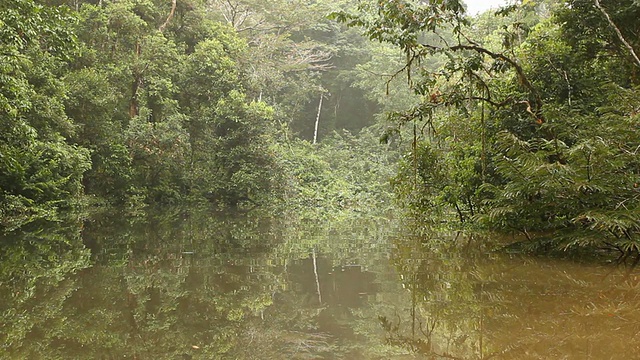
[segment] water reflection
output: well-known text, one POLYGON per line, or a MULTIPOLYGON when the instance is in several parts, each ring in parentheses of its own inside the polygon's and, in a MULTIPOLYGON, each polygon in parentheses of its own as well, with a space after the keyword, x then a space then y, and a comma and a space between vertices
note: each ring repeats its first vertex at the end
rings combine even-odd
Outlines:
POLYGON ((47 346, 52 343, 51 338, 55 334, 63 331, 66 313, 65 306, 68 300, 79 287, 78 281, 74 274, 90 266, 89 251, 83 246, 80 234, 82 226, 80 222, 71 221, 66 224, 50 224, 45 232, 39 228, 25 230, 22 234, 9 237, 0 237, 0 350, 1 358, 34 359, 56 357, 57 349, 47 346), (29 337, 39 337, 45 341, 36 345, 30 344, 29 337))
POLYGON ((397 325, 389 329, 393 322, 386 320, 387 342, 399 344, 416 352, 439 358, 480 359, 635 359, 636 339, 640 329, 638 306, 638 277, 632 273, 629 277, 620 269, 566 260, 508 255, 492 252, 487 247, 487 239, 475 239, 471 236, 458 237, 457 241, 448 241, 440 233, 439 238, 416 241, 405 238, 397 240, 402 250, 394 260, 404 280, 403 285, 411 291, 412 301, 409 318, 404 320, 404 332, 397 325), (421 253, 420 259, 408 253, 421 253))
POLYGON ((376 219, 317 223, 253 213, 241 215, 213 214, 208 211, 177 211, 157 213, 142 220, 103 215, 83 224, 59 225, 3 239, 0 298, 2 358, 17 359, 79 358, 104 359, 454 359, 616 359, 637 357, 636 338, 640 332, 638 276, 609 267, 570 261, 507 255, 494 251, 494 239, 472 235, 434 232, 419 236, 408 234, 389 220, 376 219))

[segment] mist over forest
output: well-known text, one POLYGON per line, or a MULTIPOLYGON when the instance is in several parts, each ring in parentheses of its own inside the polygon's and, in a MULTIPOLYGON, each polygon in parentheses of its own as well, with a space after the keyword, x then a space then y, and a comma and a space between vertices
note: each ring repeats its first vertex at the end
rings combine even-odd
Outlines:
POLYGON ((426 222, 449 222, 522 235, 530 240, 542 234, 544 245, 562 249, 605 247, 625 257, 638 252, 640 183, 638 117, 639 110, 638 5, 637 1, 519 1, 476 15, 468 15, 462 1, 391 1, 116 0, 6 0, 0 6, 0 222, 8 232, 40 219, 54 220, 67 210, 119 206, 133 213, 148 206, 202 203, 221 208, 277 207, 296 211, 317 210, 327 213, 395 209, 426 222))
POLYGON ((435 0, 0 0, 0 359, 352 359, 357 360, 450 359, 638 359, 640 352, 640 129, 640 0, 515 0, 502 2, 435 0))

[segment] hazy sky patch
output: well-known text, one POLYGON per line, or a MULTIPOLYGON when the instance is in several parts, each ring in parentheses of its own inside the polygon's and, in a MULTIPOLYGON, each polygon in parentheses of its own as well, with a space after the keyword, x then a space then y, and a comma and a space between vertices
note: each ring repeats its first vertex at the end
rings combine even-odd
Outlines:
POLYGON ((501 6, 506 4, 506 0, 464 0, 468 7, 468 13, 471 15, 475 15, 478 13, 483 12, 489 9, 493 8, 495 9, 501 6))

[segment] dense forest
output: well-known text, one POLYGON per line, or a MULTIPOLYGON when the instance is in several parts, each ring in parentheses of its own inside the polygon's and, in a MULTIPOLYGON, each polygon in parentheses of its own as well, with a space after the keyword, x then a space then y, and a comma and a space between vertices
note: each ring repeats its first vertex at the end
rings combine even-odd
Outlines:
POLYGON ((392 197, 414 217, 440 222, 443 218, 494 230, 519 233, 545 246, 566 249, 588 246, 607 247, 624 257, 640 252, 640 36, 640 3, 636 0, 522 0, 498 10, 470 17, 461 1, 162 0, 5 0, 0 5, 0 221, 4 230, 13 230, 37 218, 55 219, 64 210, 110 204, 133 210, 147 205, 210 202, 219 207, 250 207, 276 203, 292 209, 365 210, 388 206, 392 197))
POLYGON ((218 206, 253 206, 286 200, 287 206, 336 208, 368 206, 366 201, 382 197, 384 179, 391 175, 385 147, 376 141, 379 131, 361 129, 375 125, 374 115, 383 108, 354 82, 367 80, 354 70, 356 65, 366 63, 376 47, 354 31, 324 17, 341 7, 341 3, 234 1, 48 1, 14 0, 0 4, 0 29, 2 68, 0 95, 2 123, 0 157, 0 217, 5 228, 15 228, 36 218, 54 218, 61 210, 87 205, 110 204, 134 209, 150 204, 174 204, 189 201, 209 201, 218 206))
POLYGON ((492 229, 521 233, 536 245, 545 248, 575 249, 585 246, 614 250, 623 259, 638 253, 640 229, 640 144, 638 116, 640 109, 638 41, 640 6, 637 1, 545 1, 526 1, 471 19, 464 17, 462 5, 456 1, 417 3, 393 1, 359 5, 360 13, 338 12, 335 17, 353 26, 363 27, 369 38, 397 45, 406 55, 404 71, 410 87, 421 98, 413 107, 390 116, 398 123, 413 126, 414 141, 395 180, 395 189, 404 203, 422 217, 438 218, 439 214, 455 212, 460 222, 470 221, 492 229))

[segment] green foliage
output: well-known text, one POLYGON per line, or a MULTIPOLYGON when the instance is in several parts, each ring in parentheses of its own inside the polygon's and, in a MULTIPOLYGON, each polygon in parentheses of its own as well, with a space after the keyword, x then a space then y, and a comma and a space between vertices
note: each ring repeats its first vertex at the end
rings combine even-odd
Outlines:
POLYGON ((281 168, 285 175, 283 179, 284 193, 284 206, 291 210, 309 211, 309 216, 333 216, 343 211, 347 213, 368 213, 375 209, 379 214, 392 209, 392 198, 388 180, 393 175, 397 155, 385 144, 380 144, 377 140, 378 128, 369 128, 363 130, 359 136, 354 136, 347 131, 336 133, 319 144, 313 145, 305 141, 297 140, 279 145, 276 150, 281 168))
MULTIPOLYGON (((149 122, 144 119, 145 112, 131 120, 125 134, 128 150, 131 155, 132 175, 132 186, 141 188, 148 201, 170 203, 180 199, 184 193, 185 179, 185 164, 189 151, 188 135, 182 126, 182 117, 177 115, 162 122, 149 122)), ((126 157, 116 158, 118 154, 114 152, 112 159, 126 161, 126 157)), ((123 166, 116 162, 114 166, 123 166)))
POLYGON ((11 229, 42 216, 52 217, 58 207, 69 207, 82 192, 82 174, 90 168, 87 150, 69 143, 66 138, 75 132, 74 125, 64 112, 62 101, 65 95, 64 87, 59 78, 64 62, 76 49, 74 37, 67 26, 75 20, 67 15, 63 8, 51 8, 42 6, 30 1, 11 1, 0 6, 0 79, 0 170, 0 218, 4 229, 11 229))
POLYGON ((272 109, 263 103, 255 102, 246 104, 245 95, 233 90, 226 96, 218 100, 211 112, 210 122, 203 131, 208 132, 213 140, 206 146, 194 151, 194 176, 191 180, 195 191, 203 193, 212 200, 223 204, 236 205, 244 201, 255 202, 271 192, 275 175, 275 156, 269 148, 270 133, 272 129, 272 109))
POLYGON ((127 196, 131 186, 132 168, 132 155, 126 145, 123 130, 125 125, 123 120, 116 111, 120 101, 116 84, 112 83, 107 72, 94 69, 83 68, 66 74, 63 80, 67 89, 64 107, 67 114, 74 119, 77 130, 73 137, 76 143, 90 150, 92 166, 84 175, 85 192, 90 194, 108 198, 117 203, 124 201, 127 196))
POLYGON ((188 130, 191 149, 188 182, 193 194, 206 196, 212 201, 222 204, 237 205, 242 202, 258 200, 271 192, 274 160, 267 147, 273 132, 273 109, 262 102, 252 102, 247 100, 242 84, 243 79, 237 59, 233 59, 247 49, 245 43, 237 37, 226 34, 227 30, 221 29, 221 36, 199 43, 186 60, 186 66, 179 83, 182 90, 180 96, 180 104, 186 113, 185 125, 188 130))
POLYGON ((620 252, 623 257, 638 251, 638 159, 637 108, 636 65, 631 48, 638 49, 637 37, 636 7, 628 2, 602 4, 603 10, 586 1, 575 1, 568 5, 550 4, 542 6, 529 2, 475 19, 463 19, 454 3, 451 7, 405 1, 363 3, 359 14, 335 13, 335 17, 353 26, 361 26, 368 37, 395 45, 407 54, 404 69, 409 78, 409 86, 421 97, 416 104, 391 116, 399 126, 410 124, 415 128, 412 150, 406 155, 394 184, 400 200, 421 216, 432 217, 455 213, 460 221, 473 220, 480 224, 505 231, 523 232, 529 238, 541 233, 553 237, 552 245, 565 249, 580 246, 608 246, 620 252), (447 58, 439 68, 433 69, 426 64, 438 61, 443 53, 447 58))
MULTIPOLYGON (((591 245, 593 238, 613 244, 638 240, 638 162, 635 152, 637 147, 637 136, 631 128, 632 117, 611 113, 612 109, 601 108, 599 117, 574 115, 570 123, 582 125, 579 129, 574 128, 567 140, 555 139, 551 140, 539 139, 523 140, 507 133, 503 133, 497 144, 505 156, 496 162, 497 171, 507 182, 494 194, 488 218, 493 225, 524 230, 551 230, 564 229, 562 246, 591 245), (597 132, 592 131, 597 126, 597 132)), ((637 90, 625 90, 614 87, 613 94, 637 94, 637 90)), ((612 95, 611 101, 624 107, 625 99, 617 95, 612 95)), ((555 128, 560 130, 564 124, 559 123, 555 128)), ((611 91, 611 87, 604 87, 602 91, 611 91)), ((496 188, 490 187, 492 193, 496 188)))
POLYGON ((426 141, 416 142, 416 147, 405 155, 393 183, 397 199, 404 207, 410 209, 414 216, 425 217, 429 222, 449 218, 451 210, 455 212, 455 216, 462 222, 472 219, 481 208, 480 186, 482 185, 482 167, 479 154, 480 150, 477 144, 473 145, 461 143, 452 146, 444 150, 426 141))
MULTIPOLYGON (((2 111, 0 154, 1 216, 4 226, 14 228, 38 216, 55 217, 56 209, 77 203, 85 194, 94 199, 90 203, 142 206, 153 203, 173 203, 208 200, 221 206, 264 204, 288 191, 285 179, 296 179, 305 169, 294 166, 289 175, 285 161, 278 160, 283 148, 280 130, 307 138, 316 114, 320 112, 320 139, 328 138, 318 155, 319 168, 312 167, 319 177, 298 182, 305 191, 293 191, 304 199, 312 198, 311 181, 322 181, 326 191, 314 206, 333 208, 345 198, 362 205, 377 197, 384 198, 387 167, 362 159, 356 172, 349 172, 345 165, 352 160, 348 151, 370 151, 364 140, 376 142, 370 131, 361 138, 330 140, 332 131, 347 128, 357 132, 371 123, 378 106, 366 98, 367 85, 352 86, 356 78, 352 71, 357 63, 368 59, 375 49, 361 48, 367 40, 323 16, 328 12, 348 6, 348 2, 276 2, 266 3, 247 0, 209 3, 194 1, 169 3, 157 1, 57 1, 13 0, 0 6, 0 62, 0 107, 2 111), (316 111, 319 94, 324 94, 325 106, 316 111), (349 146, 333 153, 330 148, 350 142, 349 146), (370 166, 376 166, 384 176, 375 176, 370 166), (361 103, 366 101, 367 111, 363 112, 361 103)), ((314 150, 307 148, 289 161, 304 163, 314 150)))

